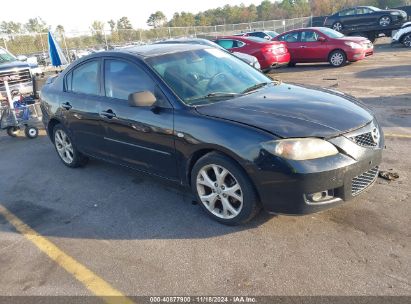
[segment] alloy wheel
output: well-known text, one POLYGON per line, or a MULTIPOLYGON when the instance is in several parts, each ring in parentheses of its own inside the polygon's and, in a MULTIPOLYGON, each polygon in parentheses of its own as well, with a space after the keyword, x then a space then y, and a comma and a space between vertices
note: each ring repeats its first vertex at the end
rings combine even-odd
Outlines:
POLYGON ((197 191, 202 203, 207 209, 211 213, 216 216, 223 219, 231 219, 237 216, 241 212, 243 205, 243 193, 240 185, 232 173, 228 170, 220 165, 211 164, 205 166, 197 173, 196 184, 197 191))
POLYGON ((55 132, 55 146, 61 158, 66 164, 70 164, 73 162, 74 158, 74 152, 72 144, 69 138, 65 132, 60 129, 55 132))
POLYGON ((331 55, 330 61, 333 66, 339 66, 343 63, 344 59, 344 58, 343 54, 339 52, 335 52, 335 53, 331 55))
POLYGON ((404 46, 409 47, 411 47, 411 34, 409 35, 407 35, 403 40, 403 42, 404 46))
POLYGON ((343 27, 341 23, 339 22, 338 22, 333 25, 333 29, 340 32, 341 31, 343 27))
POLYGON ((380 18, 379 23, 382 26, 388 26, 391 22, 391 21, 390 17, 386 16, 384 16, 380 18))

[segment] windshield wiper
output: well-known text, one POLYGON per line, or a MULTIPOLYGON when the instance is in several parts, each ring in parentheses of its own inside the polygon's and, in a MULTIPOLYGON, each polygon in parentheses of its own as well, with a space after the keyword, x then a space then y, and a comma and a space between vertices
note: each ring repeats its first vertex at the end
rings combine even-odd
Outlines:
POLYGON ((242 92, 242 94, 248 93, 252 91, 256 90, 269 84, 274 83, 272 82, 261 82, 263 83, 259 83, 254 85, 250 87, 249 87, 242 92))
POLYGON ((185 100, 188 101, 194 101, 208 99, 209 99, 227 98, 240 96, 243 94, 237 93, 217 92, 213 92, 206 95, 185 100))

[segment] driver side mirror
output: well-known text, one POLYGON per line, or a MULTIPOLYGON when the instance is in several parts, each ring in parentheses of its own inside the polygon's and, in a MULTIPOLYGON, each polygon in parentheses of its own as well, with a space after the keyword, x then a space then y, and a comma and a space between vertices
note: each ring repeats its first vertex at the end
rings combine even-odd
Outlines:
POLYGON ((328 40, 324 37, 320 36, 319 38, 318 36, 318 41, 320 42, 324 42, 328 40))
POLYGON ((152 92, 148 91, 142 91, 140 92, 131 93, 128 98, 128 102, 129 106, 134 107, 154 107, 157 100, 155 96, 152 92))

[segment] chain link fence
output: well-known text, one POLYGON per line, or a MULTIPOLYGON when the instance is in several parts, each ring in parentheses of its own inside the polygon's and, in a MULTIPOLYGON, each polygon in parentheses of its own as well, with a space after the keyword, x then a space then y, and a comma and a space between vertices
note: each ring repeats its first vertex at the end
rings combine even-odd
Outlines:
MULTIPOLYGON (((286 31, 303 27, 307 27, 312 25, 312 17, 302 17, 293 19, 262 21, 237 24, 230 24, 211 26, 171 27, 156 28, 147 30, 136 30, 132 29, 109 31, 103 30, 99 31, 94 30, 78 32, 54 33, 54 36, 69 59, 74 58, 73 54, 84 53, 123 47, 131 45, 138 45, 150 43, 160 40, 184 37, 213 38, 217 36, 238 34, 244 32, 252 31, 269 30, 275 31, 280 33, 286 31)), ((37 57, 38 63, 42 65, 48 65, 48 50, 47 33, 33 33, 29 34, 6 34, 0 35, 0 46, 17 56, 21 55, 37 57)))

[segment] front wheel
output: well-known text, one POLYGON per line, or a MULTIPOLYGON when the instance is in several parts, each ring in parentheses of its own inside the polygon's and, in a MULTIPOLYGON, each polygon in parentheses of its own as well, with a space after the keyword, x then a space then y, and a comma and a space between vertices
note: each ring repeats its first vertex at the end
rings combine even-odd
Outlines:
POLYGON ((385 27, 390 25, 391 23, 391 17, 387 16, 382 16, 379 20, 379 25, 385 27))
POLYGON ((37 137, 39 133, 39 132, 38 128, 37 128, 33 126, 27 126, 25 129, 25 136, 30 139, 33 139, 37 137))
POLYGON ((86 163, 87 159, 85 156, 80 153, 74 145, 72 140, 68 133, 65 129, 61 124, 57 124, 53 130, 53 134, 54 144, 57 152, 61 160, 65 165, 69 167, 74 168, 82 166, 86 163))
POLYGON ((236 225, 244 223, 252 219, 258 212, 260 208, 256 192, 249 178, 238 164, 226 156, 218 153, 209 153, 198 160, 192 169, 191 182, 193 191, 197 199, 208 214, 215 220, 227 225, 236 225))
POLYGON ((335 50, 330 54, 329 59, 330 64, 334 67, 339 67, 343 66, 346 62, 347 60, 346 56, 344 52, 340 50, 335 50))
POLYGON ((411 33, 407 34, 402 40, 402 44, 406 47, 410 48, 411 46, 411 33))

